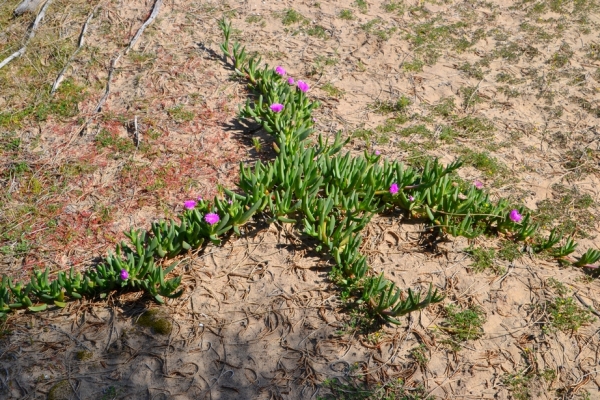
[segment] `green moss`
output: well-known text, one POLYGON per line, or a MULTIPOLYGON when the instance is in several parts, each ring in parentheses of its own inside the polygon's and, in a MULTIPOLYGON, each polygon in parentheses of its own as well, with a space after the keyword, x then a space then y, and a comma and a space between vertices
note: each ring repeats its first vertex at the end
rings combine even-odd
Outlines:
POLYGON ((81 350, 76 353, 76 359, 80 361, 86 361, 92 358, 93 357, 93 353, 90 351, 85 350, 81 350))
POLYGON ((160 310, 156 309, 146 311, 144 314, 143 313, 137 321, 137 324, 146 327, 151 328, 155 334, 167 335, 171 333, 172 329, 172 323, 163 316, 161 314, 160 310))
POLYGON ((47 400, 69 400, 74 393, 71 386, 67 380, 62 380, 51 387, 48 393, 47 400))

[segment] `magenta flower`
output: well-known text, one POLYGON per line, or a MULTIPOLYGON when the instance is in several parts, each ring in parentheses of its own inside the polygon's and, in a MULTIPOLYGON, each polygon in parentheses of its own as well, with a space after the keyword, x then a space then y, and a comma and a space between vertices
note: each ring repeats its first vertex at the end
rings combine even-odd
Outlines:
POLYGON ((279 103, 275 103, 271 105, 270 108, 273 112, 277 113, 282 111, 284 107, 284 105, 279 103))
POLYGON ((519 212, 517 209, 514 209, 510 212, 509 217, 511 220, 512 221, 517 223, 521 221, 523 218, 523 217, 519 212))
POLYGON ((289 77, 287 81, 288 84, 293 85, 295 84, 295 82, 294 78, 290 77, 289 77))
POLYGON ((484 185, 481 181, 477 180, 476 179, 473 183, 473 184, 477 190, 478 189, 481 190, 484 186, 484 185))
POLYGON ((414 197, 411 195, 409 195, 408 198, 409 201, 412 202, 414 201, 414 197))
POLYGON ((399 190, 398 184, 397 183, 393 183, 390 187, 389 191, 390 191, 391 194, 397 194, 399 190))
POLYGON ((305 82, 301 80, 298 80, 297 85, 299 89, 303 92, 307 92, 309 89, 309 85, 305 82))
POLYGON ((284 68, 280 66, 278 66, 275 68, 275 72, 280 75, 283 76, 287 73, 286 72, 284 68))
POLYGON ((184 208, 190 210, 195 208, 196 204, 197 204, 195 200, 188 200, 184 202, 184 208))
POLYGON ((129 277, 129 276, 128 272, 124 269, 122 269, 120 273, 120 276, 121 280, 125 280, 124 281, 128 279, 129 277))
POLYGON ((375 155, 379 156, 381 153, 378 149, 376 152, 375 150, 375 155))
POLYGON ((220 221, 220 218, 218 214, 214 213, 207 213, 204 218, 207 223, 211 225, 213 225, 220 221))

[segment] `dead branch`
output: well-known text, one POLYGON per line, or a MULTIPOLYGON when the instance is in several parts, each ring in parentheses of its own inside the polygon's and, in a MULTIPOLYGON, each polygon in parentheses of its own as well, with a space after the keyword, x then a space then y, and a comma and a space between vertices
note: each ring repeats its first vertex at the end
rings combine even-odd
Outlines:
MULTIPOLYGON (((52 2, 52 0, 47 0, 43 7, 37 15, 26 40, 24 45, 19 50, 12 54, 1 62, 0 63, 0 69, 1 69, 13 60, 21 56, 26 50, 28 44, 30 40, 34 37, 39 25, 41 21, 44 17, 47 10, 49 6, 52 2)), ((38 1, 38 5, 40 0, 32 0, 34 1, 38 1)))
POLYGON ((156 18, 160 10, 162 4, 162 0, 156 0, 153 7, 152 11, 149 17, 139 29, 131 40, 127 48, 126 49, 124 54, 127 54, 131 50, 138 40, 144 31, 156 18))
MULTIPOLYGON (((149 17, 139 29, 129 43, 124 52, 116 56, 112 61, 109 70, 105 92, 100 100, 94 110, 94 114, 100 112, 110 93, 110 87, 113 74, 116 68, 116 63, 120 60, 121 56, 128 53, 136 43, 139 38, 144 31, 156 18, 162 4, 162 0, 156 0, 154 4, 153 8, 149 17)), ((84 132, 90 120, 89 118, 84 124, 79 132, 79 136, 84 132)))
POLYGON ((88 16, 82 28, 78 41, 78 47, 68 59, 65 65, 58 75, 52 87, 51 92, 52 96, 55 93, 63 79, 65 73, 71 62, 84 45, 84 40, 85 36, 89 23, 93 17, 99 6, 98 3, 92 11, 88 16))
POLYGON ((14 16, 19 16, 27 12, 35 13, 38 9, 42 2, 42 0, 23 0, 16 8, 13 12, 14 16))

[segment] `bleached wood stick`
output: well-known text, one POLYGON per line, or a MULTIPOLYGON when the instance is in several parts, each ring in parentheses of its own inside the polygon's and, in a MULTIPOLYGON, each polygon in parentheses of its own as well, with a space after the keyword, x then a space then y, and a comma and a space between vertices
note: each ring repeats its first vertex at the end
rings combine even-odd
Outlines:
POLYGON ((144 31, 156 18, 159 12, 160 8, 162 4, 162 0, 156 0, 155 2, 150 16, 138 30, 134 36, 131 40, 128 46, 125 51, 125 55, 131 50, 138 40, 144 31))
MULTIPOLYGON (((119 61, 122 55, 127 53, 135 44, 141 35, 148 25, 154 21, 159 11, 162 4, 162 0, 156 0, 155 2, 150 16, 138 30, 123 53, 119 55, 112 60, 108 75, 107 82, 104 94, 98 103, 95 109, 94 108, 94 113, 98 113, 101 109, 109 95, 110 91, 110 87, 112 76, 116 67, 117 62, 119 61)), ((85 128, 86 123, 80 132, 82 132, 85 128)))
MULTIPOLYGON (((126 49, 112 60, 109 70, 105 91, 102 97, 95 108, 93 112, 95 114, 101 111, 102 108, 110 93, 110 91, 112 76, 116 67, 117 62, 120 60, 121 56, 128 53, 136 43, 139 38, 144 31, 156 18, 162 4, 162 0, 155 0, 150 16, 138 30, 134 36, 130 41, 126 49)), ((82 126, 79 131, 79 135, 82 135, 92 118, 91 116, 82 126)))
POLYGON ((116 64, 120 59, 122 55, 120 54, 112 60, 107 79, 107 83, 106 85, 105 92, 94 110, 94 113, 98 113, 102 108, 110 92, 110 87, 112 76, 114 72, 116 65, 116 64))
POLYGON ((52 87, 51 92, 52 96, 55 93, 63 79, 66 71, 69 65, 74 58, 84 45, 85 40, 85 36, 89 23, 94 15, 99 6, 99 3, 92 11, 87 18, 82 28, 80 35, 79 34, 78 47, 69 58, 65 65, 61 71, 58 75, 52 87))
POLYGON ((43 0, 23 0, 16 8, 13 12, 14 16, 19 16, 27 12, 32 12, 32 13, 36 12, 36 11, 43 0))
POLYGON ((139 133, 138 129, 137 114, 134 118, 134 131, 136 148, 138 148, 140 143, 139 133))
POLYGON ((0 69, 7 65, 8 63, 24 54, 25 51, 30 40, 34 37, 37 30, 41 21, 44 17, 47 10, 49 6, 52 2, 52 0, 47 0, 43 7, 37 15, 27 38, 24 45, 19 50, 12 54, 1 62, 0 63, 0 69))

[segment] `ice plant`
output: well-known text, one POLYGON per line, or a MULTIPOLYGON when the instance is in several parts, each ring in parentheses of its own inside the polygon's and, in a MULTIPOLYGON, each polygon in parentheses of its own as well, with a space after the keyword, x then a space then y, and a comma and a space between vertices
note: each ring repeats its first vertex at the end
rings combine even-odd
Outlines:
POLYGON ((409 195, 408 198, 409 201, 413 202, 414 201, 414 197, 411 195, 409 195))
POLYGON ((390 191, 391 194, 397 194, 399 190, 398 184, 397 183, 393 183, 390 187, 389 191, 390 191))
POLYGON ((279 75, 284 76, 286 73, 285 69, 283 67, 279 66, 278 66, 275 68, 275 72, 279 75))
POLYGON ((381 153, 378 149, 376 152, 375 150, 375 155, 379 156, 381 153))
POLYGON ((477 190, 478 189, 481 190, 484 186, 484 185, 481 181, 477 180, 476 179, 473 183, 473 184, 477 190))
POLYGON ((289 83, 287 84, 294 85, 295 83, 295 82, 294 78, 290 77, 289 77, 287 81, 289 83))
POLYGON ((301 80, 298 80, 297 85, 299 89, 303 92, 307 92, 309 89, 309 85, 305 82, 301 80))
POLYGON ((184 202, 184 208, 189 210, 194 209, 196 205, 196 201, 194 200, 188 200, 184 202))
POLYGON ((519 212, 517 209, 513 209, 510 213, 509 216, 510 220, 517 223, 521 221, 523 218, 523 217, 519 212))
POLYGON ((204 218, 207 223, 211 225, 213 225, 219 222, 220 218, 218 214, 214 213, 207 213, 204 218))
POLYGON ((277 103, 275 103, 271 105, 270 108, 273 112, 277 113, 282 111, 284 107, 283 104, 277 103))
POLYGON ((120 276, 121 280, 125 280, 124 281, 128 279, 129 277, 129 275, 127 271, 128 270, 122 269, 120 273, 120 276))

